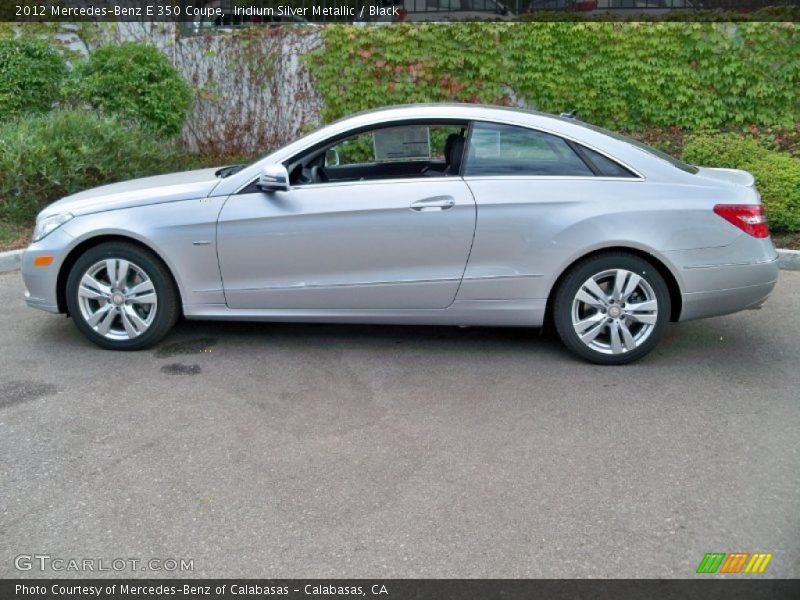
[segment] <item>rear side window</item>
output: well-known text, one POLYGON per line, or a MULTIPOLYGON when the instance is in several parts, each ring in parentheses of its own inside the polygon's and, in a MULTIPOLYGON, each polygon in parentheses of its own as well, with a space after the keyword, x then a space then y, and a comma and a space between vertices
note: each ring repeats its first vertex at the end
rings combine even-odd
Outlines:
POLYGON ((593 172, 564 139, 550 134, 522 127, 498 124, 476 123, 471 132, 465 172, 467 176, 512 175, 565 176, 594 176, 593 172))
POLYGON ((602 133, 617 140, 625 142, 647 152, 652 155, 668 162, 675 167, 688 173, 696 175, 699 171, 698 166, 690 165, 671 156, 666 153, 634 139, 600 127, 583 122, 577 122, 582 126, 597 132, 602 133))
POLYGON ((580 150, 586 159, 590 162, 598 176, 615 177, 636 177, 636 175, 629 170, 618 163, 599 153, 583 146, 580 146, 580 150))

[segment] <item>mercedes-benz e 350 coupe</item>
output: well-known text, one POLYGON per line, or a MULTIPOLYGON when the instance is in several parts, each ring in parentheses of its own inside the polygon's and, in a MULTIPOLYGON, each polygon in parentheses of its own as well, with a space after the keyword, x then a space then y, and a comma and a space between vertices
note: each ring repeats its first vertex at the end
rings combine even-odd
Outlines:
POLYGON ((669 322, 721 315, 762 305, 777 281, 777 260, 753 177, 745 171, 690 166, 637 142, 569 118, 505 108, 471 105, 410 105, 365 112, 331 124, 284 147, 252 165, 166 175, 110 185, 65 198, 42 210, 22 264, 28 305, 55 313, 69 313, 82 333, 103 348, 130 350, 152 346, 164 337, 180 315, 196 319, 539 327, 549 319, 572 352, 595 363, 622 364, 643 356, 655 346, 669 322))

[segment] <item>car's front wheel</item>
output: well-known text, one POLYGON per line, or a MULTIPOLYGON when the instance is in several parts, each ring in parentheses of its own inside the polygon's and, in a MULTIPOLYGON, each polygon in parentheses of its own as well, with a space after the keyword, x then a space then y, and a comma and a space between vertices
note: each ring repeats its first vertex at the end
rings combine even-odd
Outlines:
POLYGON ((177 319, 179 311, 178 295, 172 277, 162 262, 149 251, 134 244, 122 242, 109 242, 93 247, 80 256, 71 269, 66 286, 67 307, 78 329, 92 341, 103 348, 119 350, 140 350, 154 345, 168 333, 177 319))
POLYGON ((660 339, 670 318, 671 309, 669 291, 663 277, 653 265, 638 256, 624 253, 608 253, 591 257, 575 265, 566 275, 556 293, 553 305, 553 316, 556 328, 563 342, 572 352, 585 359, 598 364, 617 365, 635 361, 651 351, 660 339))

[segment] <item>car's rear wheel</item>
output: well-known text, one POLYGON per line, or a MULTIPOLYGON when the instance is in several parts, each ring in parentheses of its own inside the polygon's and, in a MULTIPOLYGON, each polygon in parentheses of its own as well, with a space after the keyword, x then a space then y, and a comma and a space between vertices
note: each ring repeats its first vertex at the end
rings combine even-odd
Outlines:
POLYGON ((160 259, 144 248, 126 242, 109 242, 91 248, 78 258, 71 270, 66 285, 66 299, 69 312, 79 330, 90 340, 103 348, 119 350, 140 350, 156 344, 169 332, 179 315, 178 295, 172 277, 160 259))
POLYGON ((661 338, 669 320, 671 311, 669 291, 663 277, 653 265, 638 256, 619 252, 596 255, 578 263, 567 273, 557 290, 553 305, 553 316, 556 328, 564 344, 575 354, 596 364, 619 365, 635 361, 651 351, 661 338))

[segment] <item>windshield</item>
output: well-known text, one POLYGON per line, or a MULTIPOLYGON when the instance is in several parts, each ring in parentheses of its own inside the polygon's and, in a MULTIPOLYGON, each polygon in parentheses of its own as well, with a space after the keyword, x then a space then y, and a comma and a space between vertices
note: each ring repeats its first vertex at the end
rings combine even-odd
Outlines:
POLYGON ((668 162, 675 167, 690 174, 695 174, 700 171, 697 167, 686 163, 664 152, 637 140, 620 134, 613 131, 580 121, 570 120, 597 132, 602 133, 620 141, 626 142, 639 148, 659 158, 668 162))

